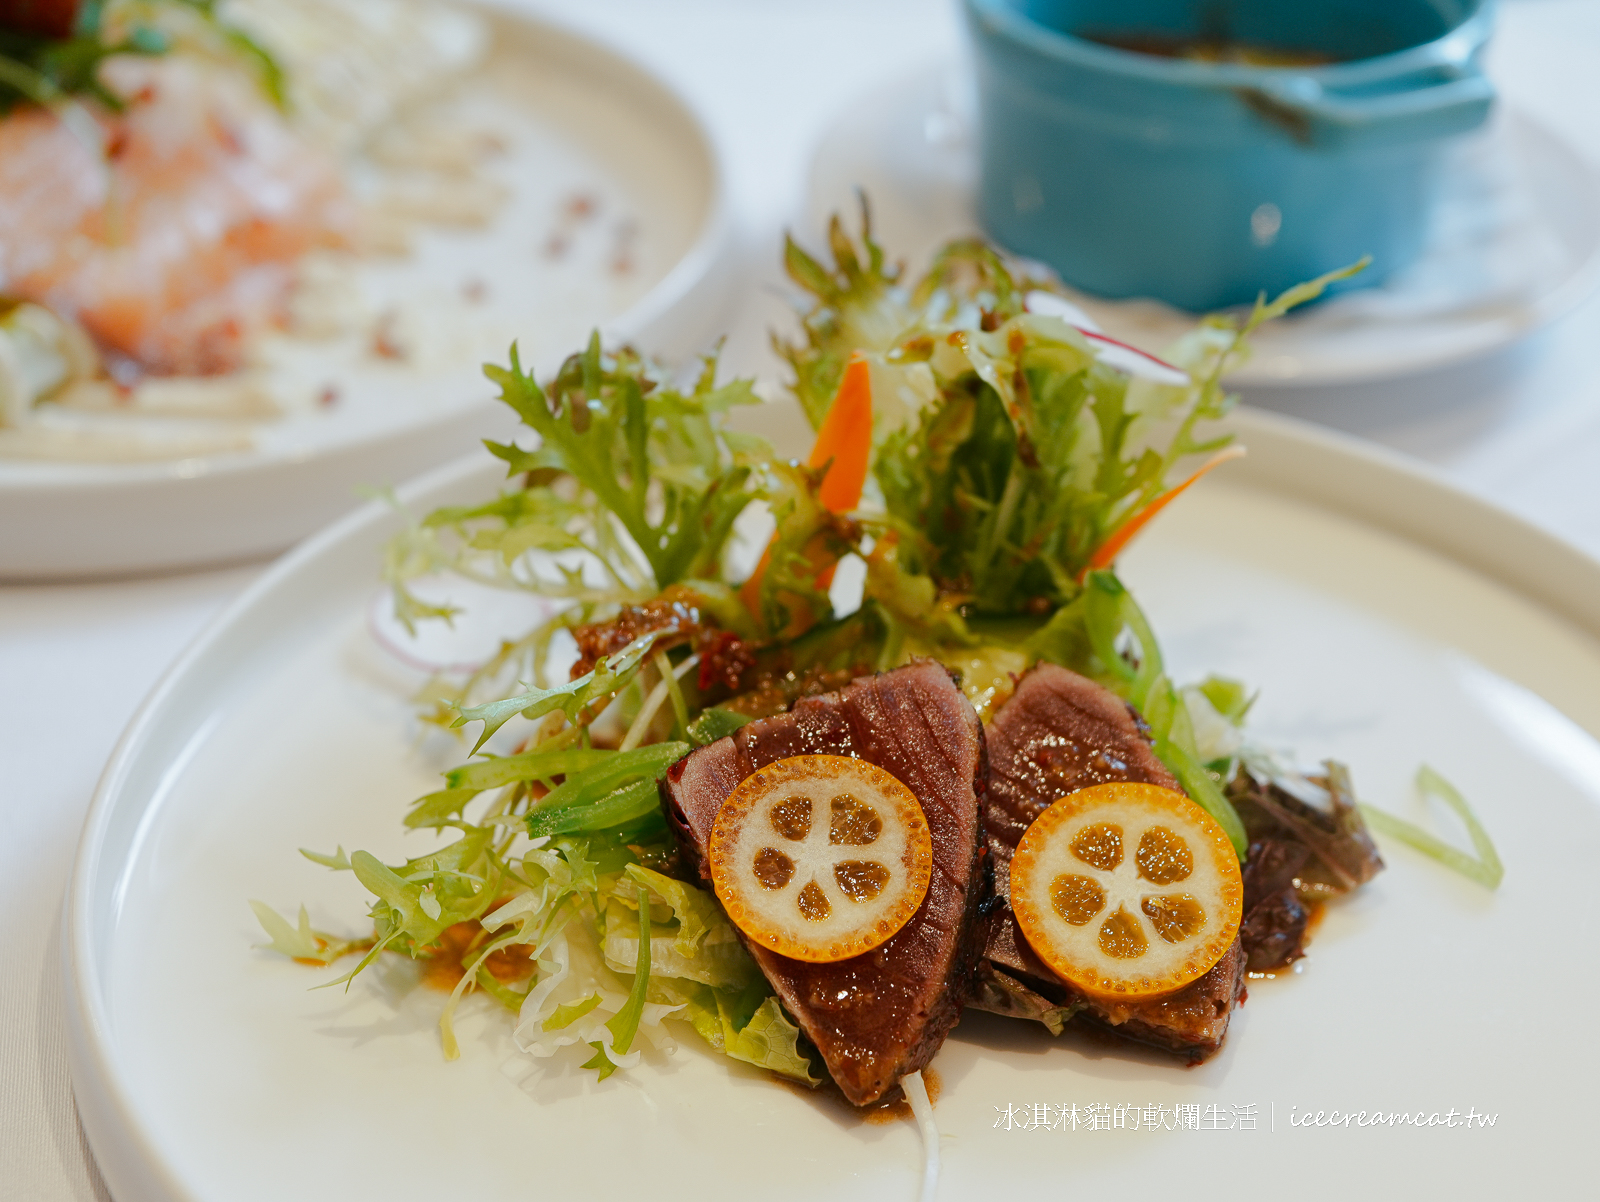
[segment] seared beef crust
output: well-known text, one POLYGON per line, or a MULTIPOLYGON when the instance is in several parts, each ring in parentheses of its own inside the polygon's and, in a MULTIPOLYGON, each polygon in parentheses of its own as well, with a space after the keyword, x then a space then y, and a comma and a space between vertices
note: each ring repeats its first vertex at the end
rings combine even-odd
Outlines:
POLYGON ((1034 953, 1019 930, 1009 906, 1010 859, 1028 826, 1056 799, 1091 785, 1112 781, 1136 781, 1179 790, 1180 786, 1153 752, 1142 720, 1126 703, 1096 683, 1056 665, 1041 663, 1024 676, 989 726, 990 784, 984 815, 988 847, 995 861, 997 888, 1007 900, 995 916, 986 952, 989 971, 1002 973, 1051 1004, 1076 1010, 1078 1019, 1198 1062, 1221 1048, 1233 1007, 1243 994, 1246 958, 1237 940, 1214 968, 1178 993, 1154 1001, 1130 1004, 1092 999, 1055 975, 1034 953))
POLYGON ((888 673, 858 679, 837 692, 799 700, 789 712, 750 723, 728 737, 692 753, 670 769, 661 786, 665 811, 687 859, 707 877, 706 850, 718 808, 742 780, 773 761, 804 754, 849 755, 872 762, 901 780, 917 796, 928 821, 935 855, 927 897, 905 927, 873 952, 831 964, 814 964, 783 957, 746 939, 746 945, 785 1006, 819 1050, 833 1078, 850 1102, 867 1106, 932 1059, 968 999, 988 934, 987 900, 994 880, 984 848, 981 802, 988 774, 984 731, 972 707, 940 664, 921 660, 888 673))

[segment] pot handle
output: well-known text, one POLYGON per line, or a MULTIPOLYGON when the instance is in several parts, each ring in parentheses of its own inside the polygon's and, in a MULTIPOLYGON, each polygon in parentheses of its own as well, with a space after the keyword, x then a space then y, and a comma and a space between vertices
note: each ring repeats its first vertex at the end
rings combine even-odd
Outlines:
POLYGON ((1346 93, 1323 88, 1319 81, 1305 74, 1266 82, 1255 88, 1241 90, 1241 98, 1256 111, 1298 132, 1297 139, 1312 144, 1355 140, 1408 141, 1432 139, 1468 131, 1483 123, 1495 97, 1494 85, 1475 64, 1437 64, 1418 73, 1412 86, 1372 94, 1346 93))

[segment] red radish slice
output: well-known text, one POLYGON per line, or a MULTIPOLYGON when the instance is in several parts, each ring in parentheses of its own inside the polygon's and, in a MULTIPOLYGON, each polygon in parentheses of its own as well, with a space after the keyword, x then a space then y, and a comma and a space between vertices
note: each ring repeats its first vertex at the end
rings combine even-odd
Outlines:
POLYGON ((1190 376, 1181 369, 1145 351, 1102 333, 1099 325, 1083 309, 1062 297, 1036 289, 1025 296, 1025 307, 1028 312, 1062 319, 1085 335, 1095 346, 1096 357, 1103 363, 1134 376, 1169 385, 1182 386, 1190 383, 1190 376))
POLYGON ((1147 352, 1094 331, 1084 330, 1084 334, 1096 347, 1096 356, 1100 361, 1134 376, 1169 385, 1186 386, 1192 381, 1187 372, 1147 352))
POLYGON ((1060 318, 1084 333, 1099 333, 1101 328, 1086 311, 1061 296, 1040 290, 1033 290, 1024 296, 1025 309, 1031 313, 1060 318))

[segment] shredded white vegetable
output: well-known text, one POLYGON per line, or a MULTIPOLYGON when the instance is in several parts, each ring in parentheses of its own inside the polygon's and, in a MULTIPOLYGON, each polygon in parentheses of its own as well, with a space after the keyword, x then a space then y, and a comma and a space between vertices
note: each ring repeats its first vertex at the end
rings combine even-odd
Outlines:
POLYGON ((903 1077, 900 1083, 918 1126, 924 1148, 924 1160, 919 1202, 935 1202, 940 1168, 940 1138, 932 1107, 920 1070, 903 1077))
MULTIPOLYGON (((668 681, 663 677, 646 699, 620 745, 619 750, 628 751, 640 745, 655 715, 667 698, 669 690, 668 681)), ((680 678, 700 662, 697 654, 688 657, 673 670, 673 676, 680 678)))

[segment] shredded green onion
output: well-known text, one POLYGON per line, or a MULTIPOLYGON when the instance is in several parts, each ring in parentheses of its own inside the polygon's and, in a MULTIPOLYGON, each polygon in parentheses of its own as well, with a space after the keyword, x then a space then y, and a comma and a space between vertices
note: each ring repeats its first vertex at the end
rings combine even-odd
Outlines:
POLYGON ((1366 821, 1377 830, 1405 843, 1454 871, 1492 890, 1498 887, 1504 876, 1503 865, 1487 833, 1460 792, 1429 766, 1421 765, 1415 781, 1420 792, 1438 797, 1460 817, 1467 828, 1477 857, 1470 856, 1412 823, 1365 803, 1359 807, 1366 821))
POLYGON ((729 735, 753 719, 747 716, 727 709, 713 707, 702 710, 699 717, 689 726, 688 735, 691 742, 697 747, 707 745, 729 735))
POLYGON ((640 934, 634 981, 626 1004, 606 1025, 613 1035, 615 1047, 620 1054, 627 1054, 636 1034, 645 1001, 650 973, 650 892, 642 885, 637 887, 640 934))
MULTIPOLYGON (((650 973, 650 892, 642 885, 637 887, 640 932, 634 981, 626 1003, 605 1025, 612 1035, 614 1049, 619 1056, 627 1054, 637 1033, 646 998, 650 973)), ((602 1042, 595 1041, 590 1044, 597 1054, 582 1067, 596 1069, 600 1080, 605 1080, 617 1067, 610 1059, 602 1042)))

